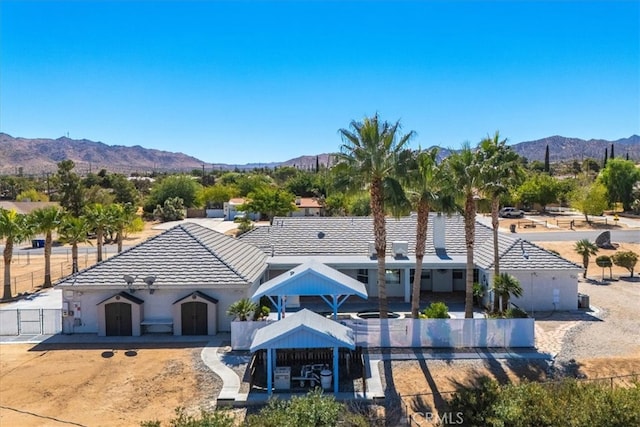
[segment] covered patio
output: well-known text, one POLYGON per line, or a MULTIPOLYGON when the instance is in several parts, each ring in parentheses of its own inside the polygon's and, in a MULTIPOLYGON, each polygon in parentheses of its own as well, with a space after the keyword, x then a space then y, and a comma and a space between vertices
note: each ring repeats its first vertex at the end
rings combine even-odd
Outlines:
MULTIPOLYGON (((354 332, 349 328, 335 321, 328 319, 309 310, 304 309, 287 317, 257 330, 250 347, 251 354, 264 349, 266 353, 266 388, 269 395, 273 394, 274 382, 274 369, 276 369, 277 349, 296 349, 302 352, 307 352, 311 349, 332 349, 332 369, 331 373, 334 393, 339 393, 339 349, 344 348, 351 350, 356 350, 354 332)), ((293 377, 288 380, 307 380, 307 377, 293 377)))
POLYGON ((250 299, 258 302, 262 296, 268 297, 276 309, 279 321, 283 316, 287 296, 320 296, 325 303, 330 307, 334 319, 337 319, 338 308, 351 296, 355 295, 364 299, 368 298, 365 285, 357 280, 315 260, 310 260, 266 282, 260 286, 250 299))

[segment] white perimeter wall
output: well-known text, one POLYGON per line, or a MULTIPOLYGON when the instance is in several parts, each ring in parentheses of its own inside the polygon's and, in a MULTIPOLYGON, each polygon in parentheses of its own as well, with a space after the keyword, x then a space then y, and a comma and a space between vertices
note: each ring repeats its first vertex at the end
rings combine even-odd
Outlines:
MULTIPOLYGON (((455 348, 526 347, 534 347, 535 343, 534 328, 534 319, 391 319, 343 320, 339 322, 354 330, 356 345, 367 347, 402 347, 406 348, 417 347, 455 348)), ((232 322, 231 337, 231 345, 234 350, 248 350, 256 331, 272 322, 258 322, 232 322)))

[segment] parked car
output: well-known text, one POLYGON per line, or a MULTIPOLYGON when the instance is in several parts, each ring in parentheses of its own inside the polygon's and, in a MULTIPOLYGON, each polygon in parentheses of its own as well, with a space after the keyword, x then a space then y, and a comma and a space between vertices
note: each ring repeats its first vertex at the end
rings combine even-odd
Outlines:
POLYGON ((521 210, 514 207, 503 207, 499 212, 499 216, 505 218, 521 218, 524 216, 524 212, 521 210))

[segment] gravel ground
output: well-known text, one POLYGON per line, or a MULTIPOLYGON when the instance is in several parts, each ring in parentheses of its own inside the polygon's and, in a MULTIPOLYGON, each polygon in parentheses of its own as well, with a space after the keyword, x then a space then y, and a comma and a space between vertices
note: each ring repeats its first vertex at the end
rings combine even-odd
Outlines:
POLYGON ((640 283, 622 279, 602 285, 584 281, 579 282, 579 292, 589 295, 592 309, 596 308, 592 316, 573 313, 560 313, 548 319, 537 319, 537 323, 544 332, 553 335, 555 331, 565 330, 564 336, 559 336, 560 344, 555 360, 555 366, 561 373, 572 374, 577 361, 594 358, 599 358, 632 356, 640 354, 640 316, 637 311, 640 306, 640 283))

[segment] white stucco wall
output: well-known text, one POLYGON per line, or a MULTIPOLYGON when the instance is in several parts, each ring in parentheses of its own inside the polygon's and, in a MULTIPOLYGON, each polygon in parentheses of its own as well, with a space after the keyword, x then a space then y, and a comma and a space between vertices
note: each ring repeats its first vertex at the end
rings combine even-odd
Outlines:
MULTIPOLYGON (((559 310, 557 311, 576 310, 578 307, 578 275, 581 272, 577 269, 573 270, 540 270, 536 271, 526 270, 513 270, 502 270, 500 271, 513 275, 520 283, 523 289, 523 296, 519 298, 511 298, 512 302, 522 309, 528 312, 559 310)), ((488 273, 487 278, 490 288, 494 277, 488 273)), ((488 305, 490 298, 485 297, 485 301, 488 305)))
MULTIPOLYGON (((137 290, 131 295, 144 301, 141 305, 141 320, 161 320, 174 319, 174 330, 181 323, 174 318, 175 314, 173 306, 174 302, 198 290, 209 296, 218 300, 217 310, 215 322, 209 323, 211 335, 211 325, 217 326, 217 332, 230 332, 231 317, 226 314, 229 305, 242 298, 247 297, 245 289, 241 288, 208 289, 202 288, 186 288, 184 289, 158 289, 151 295, 148 290, 137 290)), ((85 290, 68 293, 63 292, 63 301, 69 302, 69 306, 71 310, 75 309, 73 317, 65 321, 63 333, 100 333, 100 323, 104 324, 104 307, 100 311, 97 304, 106 299, 126 289, 122 289, 105 289, 85 290), (79 312, 76 307, 80 307, 79 312)), ((209 314, 214 313, 210 309, 209 314)))

